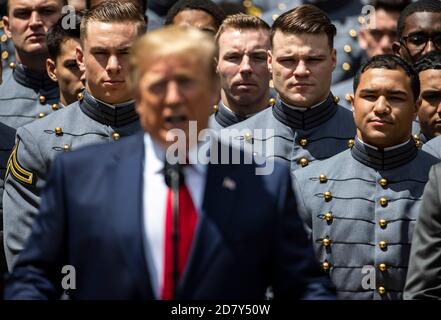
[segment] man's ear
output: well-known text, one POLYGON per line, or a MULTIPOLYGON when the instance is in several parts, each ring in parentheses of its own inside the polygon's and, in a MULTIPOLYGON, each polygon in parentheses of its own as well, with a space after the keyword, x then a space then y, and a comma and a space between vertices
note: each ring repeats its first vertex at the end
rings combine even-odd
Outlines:
POLYGON ((9 21, 9 20, 8 16, 3 16, 2 20, 3 20, 4 27, 4 31, 8 38, 12 38, 12 34, 10 30, 9 21))
POLYGON ((350 94, 349 97, 351 105, 351 109, 354 114, 354 102, 355 98, 354 95, 356 94, 350 94))
POLYGON ((269 70, 269 71, 272 75, 272 62, 273 58, 272 56, 272 52, 273 51, 269 50, 266 52, 268 53, 267 58, 267 66, 269 70))
POLYGON ((397 41, 394 41, 392 45, 392 49, 394 53, 394 54, 400 56, 401 43, 397 41))
POLYGON ((56 73, 56 65, 54 61, 50 58, 47 58, 46 61, 46 70, 49 77, 55 82, 57 82, 58 81, 56 73))
POLYGON ((77 46, 76 49, 76 60, 80 70, 84 75, 85 70, 84 59, 83 48, 79 46, 77 46))

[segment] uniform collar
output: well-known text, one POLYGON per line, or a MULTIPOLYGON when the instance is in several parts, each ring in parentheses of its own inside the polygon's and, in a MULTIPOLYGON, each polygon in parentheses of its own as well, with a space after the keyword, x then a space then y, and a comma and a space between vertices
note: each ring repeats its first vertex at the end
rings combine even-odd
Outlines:
POLYGON ((247 119, 247 117, 239 115, 235 113, 231 110, 229 109, 220 101, 218 105, 218 109, 214 116, 217 122, 223 127, 228 127, 247 119))
POLYGON ((83 112, 91 118, 101 123, 106 125, 118 127, 123 126, 138 120, 138 116, 135 110, 135 105, 133 101, 129 101, 129 102, 111 106, 108 104, 98 100, 85 90, 84 93, 84 98, 80 102, 80 107, 83 112))
POLYGON ((375 147, 362 142, 359 138, 356 138, 354 145, 351 150, 351 153, 354 158, 367 166, 377 170, 388 170, 396 168, 409 162, 416 157, 418 150, 413 139, 411 139, 404 143, 399 145, 387 148, 382 151, 379 150, 375 147))
POLYGON ((42 89, 42 88, 48 91, 52 89, 58 89, 58 83, 49 78, 47 72, 34 71, 28 68, 22 64, 16 64, 13 70, 13 76, 16 81, 22 85, 36 90, 42 89))
POLYGON ((281 101, 279 96, 273 109, 273 114, 275 118, 284 124, 292 128, 307 130, 318 126, 329 120, 337 111, 337 104, 333 95, 330 93, 326 100, 312 108, 308 108, 304 111, 301 111, 294 108, 281 101))

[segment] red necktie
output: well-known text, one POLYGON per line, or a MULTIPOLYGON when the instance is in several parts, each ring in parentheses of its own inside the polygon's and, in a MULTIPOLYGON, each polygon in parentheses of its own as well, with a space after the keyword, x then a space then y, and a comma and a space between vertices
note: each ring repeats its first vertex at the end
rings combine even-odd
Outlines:
MULTIPOLYGON (((185 267, 190 250, 197 219, 197 212, 185 183, 179 188, 179 215, 178 228, 179 232, 178 247, 178 278, 181 277, 185 267)), ((173 230, 172 189, 168 188, 166 207, 165 249, 164 266, 164 277, 163 286, 161 294, 161 299, 166 300, 170 300, 174 298, 174 279, 173 274, 174 264, 173 255, 174 249, 173 230)))

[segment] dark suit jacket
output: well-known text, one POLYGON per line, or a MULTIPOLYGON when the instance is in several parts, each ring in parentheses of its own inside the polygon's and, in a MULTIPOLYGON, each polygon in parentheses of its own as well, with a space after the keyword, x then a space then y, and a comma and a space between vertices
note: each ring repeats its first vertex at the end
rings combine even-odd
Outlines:
POLYGON ((432 166, 429 176, 429 180, 425 188, 419 215, 415 228, 412 240, 412 245, 404 295, 404 299, 441 299, 441 164, 432 166))
MULTIPOLYGON (((35 222, 32 234, 26 247, 19 257, 5 291, 5 298, 29 299, 54 298, 59 297, 62 265, 73 265, 76 270, 76 289, 69 292, 72 299, 153 299, 143 240, 143 173, 144 147, 142 134, 112 144, 100 145, 63 155, 54 161, 44 193, 40 213, 35 222)), ((195 237, 196 242, 179 285, 178 298, 183 299, 262 299, 268 286, 272 284, 275 298, 334 298, 328 277, 324 277, 314 258, 311 244, 304 232, 302 223, 296 212, 290 181, 289 168, 276 164, 273 174, 268 176, 256 176, 254 170, 257 165, 209 165, 207 171, 205 195, 195 237), (234 191, 224 187, 223 183, 225 176, 235 181, 237 187, 234 191)))

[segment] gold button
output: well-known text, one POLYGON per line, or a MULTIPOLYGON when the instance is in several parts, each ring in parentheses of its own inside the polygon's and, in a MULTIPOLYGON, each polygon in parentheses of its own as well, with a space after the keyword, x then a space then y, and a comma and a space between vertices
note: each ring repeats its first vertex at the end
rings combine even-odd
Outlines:
POLYGON ((348 148, 352 148, 354 146, 355 142, 353 139, 349 139, 347 143, 348 148))
POLYGON ((39 101, 42 105, 43 104, 46 102, 46 97, 44 96, 39 96, 39 101))
POLYGON ((319 179, 320 183, 326 183, 327 181, 327 179, 326 175, 322 174, 319 176, 319 179))
POLYGON ((82 92, 81 92, 77 94, 77 99, 80 101, 84 99, 84 96, 82 92))
POLYGON ((112 139, 115 140, 115 141, 120 139, 120 134, 116 132, 112 133, 112 139))
POLYGON ((13 62, 12 61, 9 65, 10 68, 14 70, 16 68, 16 64, 13 62))
POLYGON ((282 2, 283 3, 279 3, 278 6, 279 10, 284 11, 288 8, 287 7, 286 4, 282 2))
POLYGON ((4 28, 4 25, 3 20, 0 20, 0 29, 4 28))
POLYGON ((322 267, 324 271, 326 271, 330 269, 330 266, 329 262, 325 261, 322 263, 322 267))
POLYGON ((332 196, 331 192, 327 191, 325 192, 324 193, 324 197, 325 201, 329 201, 332 200, 332 196))
POLYGON ((308 142, 309 141, 305 138, 301 138, 303 139, 300 139, 299 144, 302 146, 306 146, 308 142))
POLYGON ((416 142, 415 140, 415 145, 418 149, 421 148, 422 144, 423 143, 419 140, 417 140, 416 142))
POLYGON ((351 69, 351 65, 347 62, 346 62, 342 64, 342 69, 345 71, 349 71, 351 69))
POLYGON ((53 104, 52 105, 52 110, 56 111, 57 110, 59 109, 59 104, 55 103, 53 104))
POLYGON ((246 133, 244 137, 246 142, 251 143, 252 143, 252 137, 251 133, 246 133))
POLYGON ((250 0, 244 0, 243 2, 243 6, 246 8, 251 7, 252 5, 252 1, 250 0))
POLYGON ((58 127, 56 127, 54 131, 57 136, 61 136, 63 133, 62 128, 58 127))
POLYGON ((351 94, 347 93, 345 96, 345 100, 349 102, 351 101, 351 94))
POLYGON ((349 35, 353 38, 355 38, 357 35, 357 33, 355 29, 351 29, 349 32, 349 35))
POLYGON ((8 39, 7 35, 5 34, 4 33, 1 37, 0 41, 2 42, 6 42, 8 39))
POLYGON ((388 200, 386 198, 382 197, 379 201, 381 206, 383 207, 387 207, 388 203, 388 200))
POLYGON ((45 115, 46 114, 42 112, 38 114, 39 119, 40 118, 43 118, 45 115))
POLYGON ((303 167, 307 166, 309 163, 309 161, 305 158, 301 158, 298 163, 303 167))
POLYGON ((344 48, 344 52, 349 53, 353 50, 352 49, 350 46, 351 45, 345 44, 343 50, 344 48))
POLYGON ((329 222, 333 220, 333 216, 331 212, 327 212, 326 214, 325 212, 324 218, 325 216, 325 220, 329 222))
POLYGON ((358 18, 358 22, 361 24, 364 24, 365 22, 365 18, 363 16, 359 16, 358 18))
POLYGON ((269 81, 269 86, 270 88, 274 88, 274 83, 272 79, 270 80, 269 81))
POLYGON ((380 227, 384 229, 385 228, 386 228, 388 222, 386 222, 388 221, 384 219, 380 219, 379 222, 380 227))
POLYGON ((340 100, 340 99, 338 96, 334 96, 334 103, 338 104, 340 100))
POLYGON ((379 294, 381 295, 385 294, 386 291, 384 287, 379 287, 378 290, 379 294))
POLYGON ((379 244, 380 249, 385 250, 387 249, 387 243, 384 241, 380 241, 379 244))
POLYGON ((278 15, 277 14, 273 14, 272 16, 272 20, 275 21, 278 17, 278 15))
POLYGON ((63 148, 63 152, 64 151, 66 152, 70 150, 70 146, 68 144, 64 144, 63 148))
POLYGON ((214 112, 217 112, 219 109, 218 105, 214 105, 213 108, 214 112))
POLYGON ((413 137, 414 140, 420 140, 420 138, 418 134, 414 134, 413 137))
POLYGON ((387 179, 383 178, 379 180, 379 184, 383 187, 386 187, 388 183, 387 179))
POLYGON ((328 239, 326 238, 322 240, 322 243, 324 247, 328 247, 329 246, 331 241, 328 239))
POLYGON ((270 106, 274 106, 276 103, 276 99, 272 98, 269 99, 269 104, 270 106))
MULTIPOLYGON (((1 56, 3 60, 4 60, 8 59, 9 55, 9 52, 5 50, 6 51, 3 51, 1 56)), ((15 64, 14 63, 14 68, 10 67, 13 69, 15 68, 15 64)))
POLYGON ((386 271, 387 267, 386 264, 382 263, 379 265, 379 270, 382 272, 386 271))

